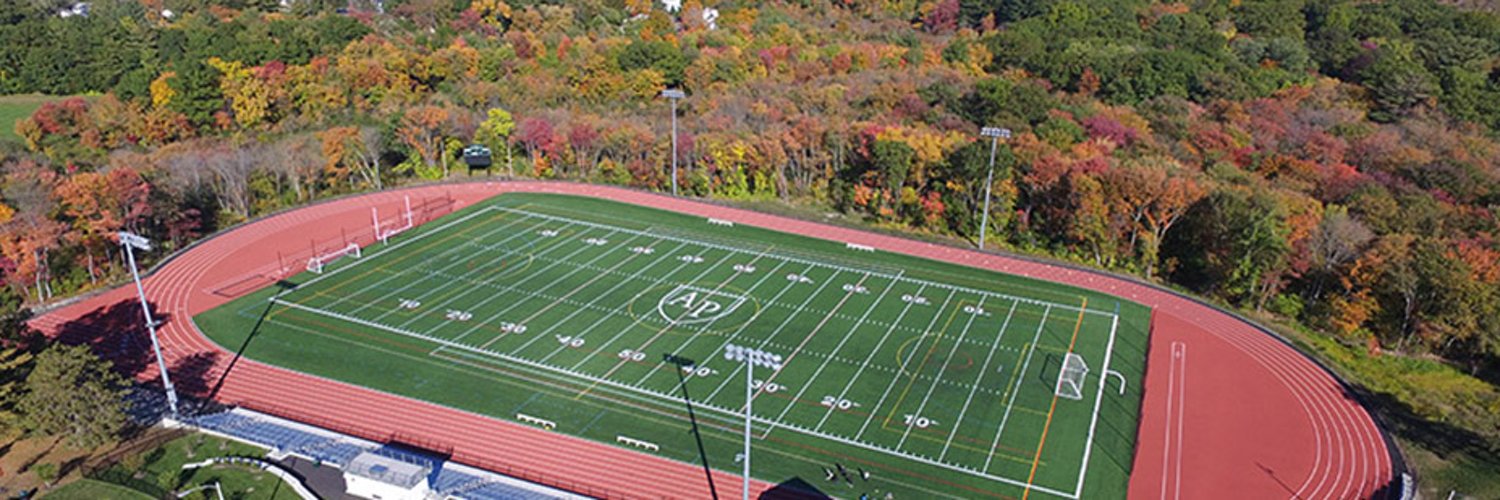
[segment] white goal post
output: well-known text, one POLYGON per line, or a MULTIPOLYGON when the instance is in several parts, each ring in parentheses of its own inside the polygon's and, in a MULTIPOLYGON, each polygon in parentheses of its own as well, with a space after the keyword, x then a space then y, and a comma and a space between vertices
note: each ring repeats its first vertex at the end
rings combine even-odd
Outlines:
POLYGON ((1055 395, 1074 400, 1081 400, 1083 396, 1083 386, 1089 369, 1083 357, 1071 352, 1067 352, 1055 386, 1055 395))

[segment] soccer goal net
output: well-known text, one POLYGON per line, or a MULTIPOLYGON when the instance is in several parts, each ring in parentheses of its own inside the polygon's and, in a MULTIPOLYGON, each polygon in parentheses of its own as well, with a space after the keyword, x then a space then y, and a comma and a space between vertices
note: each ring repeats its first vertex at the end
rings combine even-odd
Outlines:
POLYGON ((307 265, 307 270, 319 274, 323 272, 325 265, 346 255, 361 258, 361 251, 359 246, 354 243, 350 243, 344 247, 325 254, 315 255, 308 260, 307 265))
POLYGON ((1065 357, 1055 388, 1055 395, 1075 400, 1081 400, 1083 396, 1083 386, 1089 369, 1083 357, 1069 351, 1065 357))

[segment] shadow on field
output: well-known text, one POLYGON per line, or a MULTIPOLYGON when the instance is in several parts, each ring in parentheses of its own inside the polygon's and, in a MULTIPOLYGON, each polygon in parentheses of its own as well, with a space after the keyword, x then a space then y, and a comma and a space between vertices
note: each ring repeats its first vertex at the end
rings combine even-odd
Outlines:
POLYGON ((794 477, 778 484, 774 487, 763 492, 758 498, 763 500, 802 499, 827 499, 832 497, 820 491, 817 487, 798 477, 794 477))
MULTIPOLYGON (((265 321, 275 304, 268 299, 266 306, 258 317, 254 325, 240 346, 236 351, 234 356, 213 385, 212 389, 207 392, 207 399, 213 399, 222 388, 227 378, 244 354, 251 342, 259 333, 265 321)), ((279 280, 273 285, 280 289, 275 296, 279 296, 296 288, 296 285, 284 280, 279 280)))
POLYGON ((685 368, 696 365, 695 361, 687 358, 667 353, 663 355, 663 362, 676 366, 673 370, 679 377, 679 387, 683 395, 692 430, 704 469, 711 495, 714 499, 718 498, 710 464, 706 452, 693 408, 691 396, 683 373, 685 368))

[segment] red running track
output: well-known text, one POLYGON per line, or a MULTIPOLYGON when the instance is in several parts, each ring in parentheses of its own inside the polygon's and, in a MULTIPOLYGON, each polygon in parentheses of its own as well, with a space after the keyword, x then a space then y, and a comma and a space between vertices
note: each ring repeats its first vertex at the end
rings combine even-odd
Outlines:
MULTIPOLYGON (((702 466, 673 461, 245 360, 207 340, 189 318, 239 296, 222 290, 267 285, 284 270, 300 270, 314 242, 370 241, 370 209, 394 215, 407 195, 414 201, 452 199, 456 209, 508 191, 547 192, 592 196, 872 247, 1094 289, 1147 305, 1155 311, 1138 444, 1129 491, 1130 498, 1369 498, 1393 488, 1395 471, 1384 438, 1367 412, 1322 368, 1256 327, 1201 303, 1132 281, 1075 269, 613 187, 543 182, 479 182, 413 188, 338 199, 258 220, 199 243, 160 267, 144 281, 147 294, 164 323, 160 336, 173 373, 192 370, 202 380, 218 380, 218 388, 182 386, 180 390, 367 437, 399 436, 401 440, 453 448, 453 459, 597 496, 641 498, 708 498, 702 466)), ((121 287, 39 316, 31 324, 51 336, 83 328, 93 341, 106 341, 109 326, 99 326, 101 316, 116 310, 126 326, 139 320, 131 287, 121 287)), ((715 472, 720 492, 740 490, 738 475, 715 472)), ((155 379, 153 368, 138 360, 132 367, 142 379, 155 379)), ((752 488, 762 492, 774 485, 756 482, 752 488)), ((317 243, 325 252, 337 244, 317 243)))

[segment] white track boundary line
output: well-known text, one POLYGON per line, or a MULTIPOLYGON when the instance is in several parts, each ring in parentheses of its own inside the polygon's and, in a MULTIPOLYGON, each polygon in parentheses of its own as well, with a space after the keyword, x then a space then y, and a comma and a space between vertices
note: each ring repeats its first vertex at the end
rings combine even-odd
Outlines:
MULTIPOLYGON (((1025 297, 1021 297, 950 284, 933 282, 921 279, 906 277, 902 274, 893 275, 888 273, 867 269, 857 269, 844 266, 789 256, 777 255, 778 259, 852 272, 868 274, 896 281, 904 281, 983 296, 995 297, 1077 312, 1108 317, 1112 313, 1082 309, 1077 306, 1056 303, 1025 297)), ((610 228, 623 232, 645 232, 630 229, 532 212, 525 210, 492 206, 487 209, 511 212, 575 223, 580 225, 610 228)), ((652 234, 664 239, 690 241, 709 248, 732 249, 731 247, 714 243, 695 241, 669 235, 652 234)))
POLYGON ((950 432, 943 449, 938 458, 940 460, 944 460, 951 445, 951 441, 955 436, 972 401, 985 376, 989 373, 988 368, 1010 322, 1020 302, 1013 301, 1009 311, 999 330, 996 340, 982 365, 979 376, 973 383, 969 394, 950 432))

